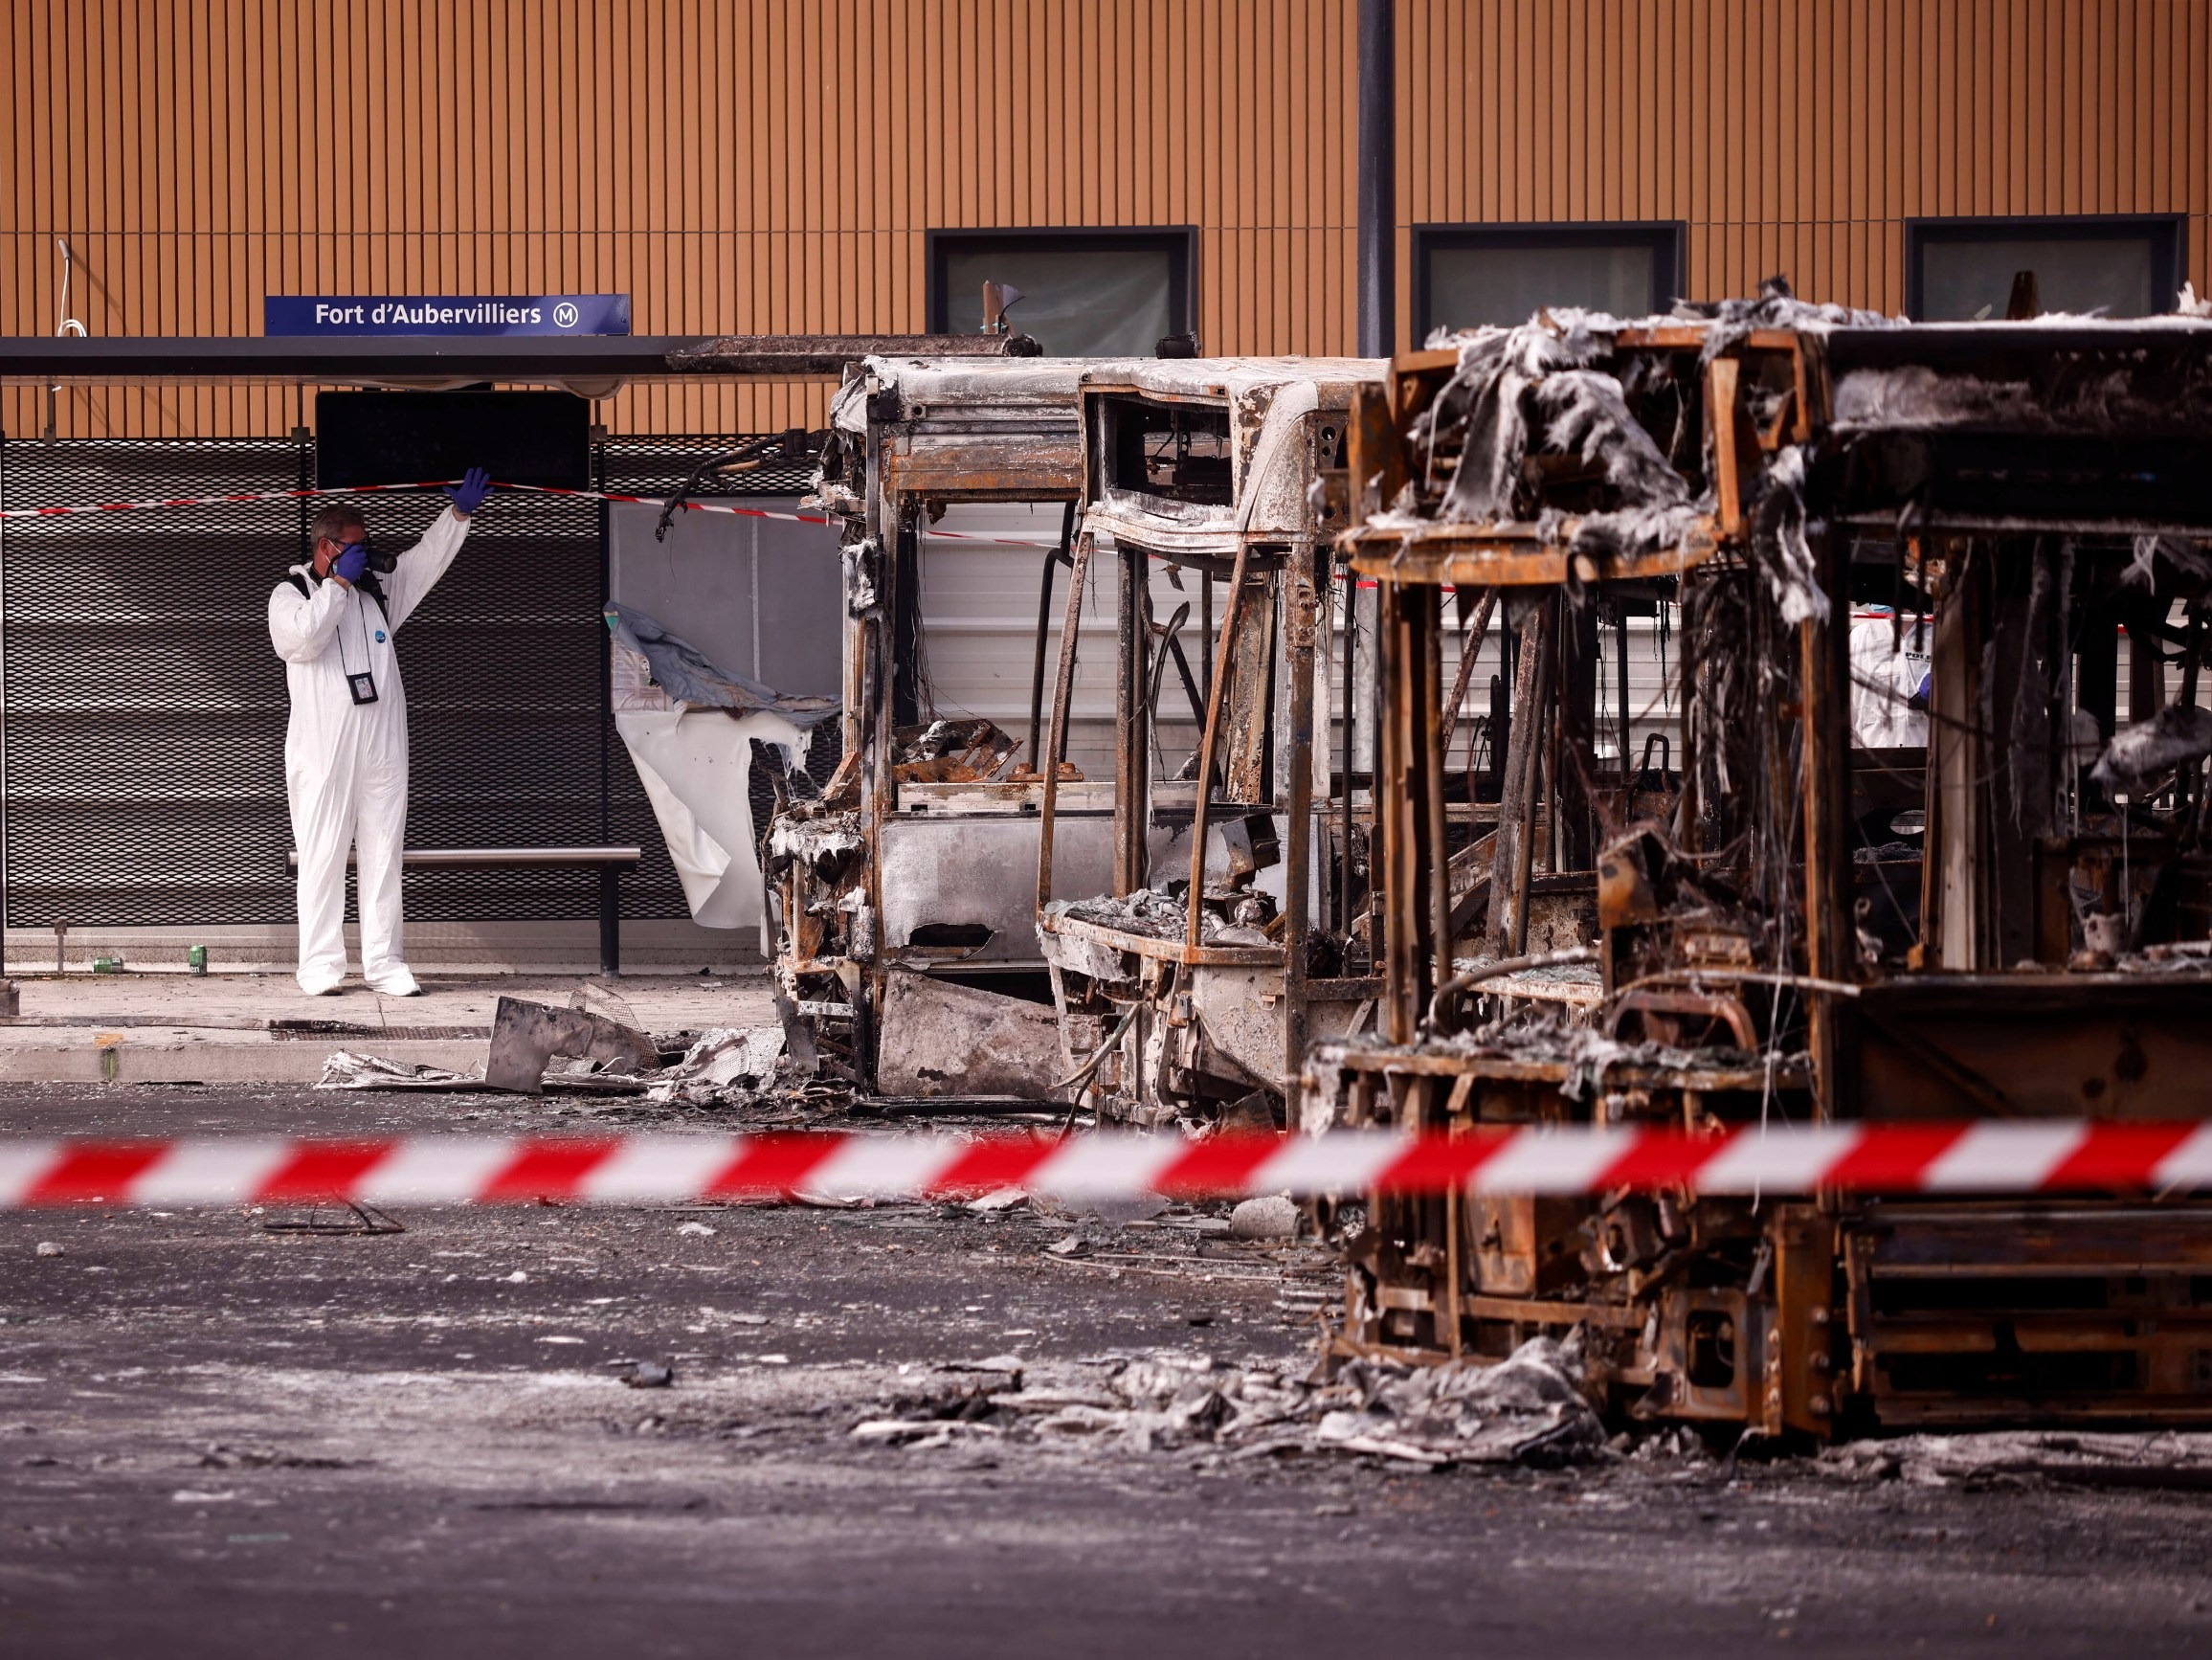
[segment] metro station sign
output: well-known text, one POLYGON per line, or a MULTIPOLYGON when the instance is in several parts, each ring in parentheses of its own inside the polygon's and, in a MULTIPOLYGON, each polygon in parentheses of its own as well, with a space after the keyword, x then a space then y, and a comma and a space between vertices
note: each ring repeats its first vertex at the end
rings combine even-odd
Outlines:
POLYGON ((269 296, 264 298, 264 334, 284 337, 416 336, 628 336, 631 332, 631 305, 628 294, 516 296, 269 296))

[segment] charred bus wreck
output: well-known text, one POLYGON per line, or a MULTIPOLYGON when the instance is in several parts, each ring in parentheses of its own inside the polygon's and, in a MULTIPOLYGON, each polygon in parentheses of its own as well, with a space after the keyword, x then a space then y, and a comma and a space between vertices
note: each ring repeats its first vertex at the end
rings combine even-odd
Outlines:
POLYGON ((1084 827, 1070 785, 1049 774, 1042 784, 1043 847, 1037 868, 1038 921, 1064 1041, 1062 1087, 1087 1093, 1104 1116, 1152 1124, 1176 1116, 1277 1123, 1309 1036, 1344 1033, 1372 1014, 1376 990, 1345 906, 1344 849, 1330 797, 1352 788, 1349 770, 1332 782, 1328 741, 1332 536, 1344 524, 1343 449, 1351 393, 1383 367, 1357 361, 1223 359, 1132 364, 1088 370, 1082 390, 1084 499, 1050 728, 1055 749, 1064 741, 1084 605, 1102 565, 1114 595, 1116 708, 1109 881, 1095 900, 1063 880, 1062 839, 1084 827))
MULTIPOLYGON (((818 797, 784 802, 772 826, 766 864, 777 931, 776 978, 828 1066, 855 1083, 897 1094, 1040 1094, 1059 1070, 1057 1027, 1043 996, 1030 892, 1039 841, 1041 775, 1052 770, 1063 782, 1054 869, 1071 893, 1103 891, 1110 864, 1110 789, 1066 765, 1062 735, 1057 770, 1043 762, 1041 698, 1082 481, 1075 395, 1083 362, 1036 358, 941 360, 870 357, 839 391, 814 502, 840 522, 846 606, 844 762, 818 797), (941 699, 928 670, 931 623, 922 605, 927 571, 948 550, 973 550, 987 589, 1033 592, 1034 637, 1020 670, 1029 719, 1015 730, 941 699), (983 503, 1008 507, 958 533, 931 528, 947 512, 983 503)), ((1013 610, 976 625, 1018 632, 1032 624, 1013 610)))
MULTIPOLYGON (((1900 326, 1769 298, 1642 325, 1566 314, 1399 358, 1353 419, 1352 568, 1380 585, 1382 1021, 1378 1038, 1317 1044, 1303 1078, 1303 1121, 1418 1125, 1666 1121, 1692 1127, 1860 1119, 2131 1118, 2174 1134, 2212 1109, 2212 851, 2204 843, 2212 718, 2200 684, 2212 565, 2212 325, 2184 322, 1900 326), (1455 881, 1441 806, 1440 658, 1447 590, 1495 595, 1519 649, 1501 821, 1476 881, 1455 881), (1684 759, 1664 791, 1591 743, 1595 692, 1575 641, 1595 611, 1627 598, 1673 607, 1684 759), (1592 924, 1579 942, 1531 938, 1531 841, 1542 835, 1589 894, 1592 924), (1562 973, 1597 982, 1578 1012, 1495 994, 1562 973)), ((1534 1332, 1583 1327, 1596 1380, 1617 1412, 1829 1437, 1862 1426, 2008 1421, 2212 1419, 2212 1203, 2189 1194, 2063 1202, 1842 1199, 1781 1203, 1623 1192, 1598 1200, 1375 1198, 1350 1264, 1345 1349, 1497 1354, 1534 1332)))

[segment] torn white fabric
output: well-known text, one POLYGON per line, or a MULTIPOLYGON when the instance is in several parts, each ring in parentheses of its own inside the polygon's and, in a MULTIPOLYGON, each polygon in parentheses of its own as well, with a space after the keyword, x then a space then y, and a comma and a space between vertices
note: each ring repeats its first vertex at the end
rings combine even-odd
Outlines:
POLYGON ((762 884, 749 795, 752 740, 759 739, 791 756, 803 755, 808 735, 781 717, 764 712, 735 718, 726 711, 682 707, 659 711, 617 709, 614 722, 652 805, 694 920, 705 928, 731 929, 758 926, 763 914, 762 884))
POLYGON ((611 641, 612 702, 616 725, 650 801, 695 921, 711 928, 759 927, 764 917, 762 884, 750 801, 751 743, 757 739, 780 751, 787 770, 798 766, 808 751, 808 732, 768 710, 739 716, 724 708, 700 708, 675 702, 655 683, 646 658, 616 635, 611 641))

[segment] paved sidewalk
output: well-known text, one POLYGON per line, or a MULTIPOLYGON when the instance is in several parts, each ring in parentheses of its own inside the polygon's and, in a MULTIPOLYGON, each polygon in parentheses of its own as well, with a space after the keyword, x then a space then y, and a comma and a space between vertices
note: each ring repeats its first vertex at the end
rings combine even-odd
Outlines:
POLYGON ((429 976, 418 998, 387 998, 353 980, 336 997, 306 998, 288 976, 145 974, 18 977, 21 1013, 0 1026, 0 1080, 89 1083, 312 1083, 331 1051, 345 1048, 406 1062, 460 1069, 481 1064, 496 1002, 502 995, 562 1005, 588 979, 625 1000, 644 1028, 657 1032, 764 1023, 774 1020, 768 976, 757 972, 727 976, 633 976, 607 982, 592 976, 429 976))

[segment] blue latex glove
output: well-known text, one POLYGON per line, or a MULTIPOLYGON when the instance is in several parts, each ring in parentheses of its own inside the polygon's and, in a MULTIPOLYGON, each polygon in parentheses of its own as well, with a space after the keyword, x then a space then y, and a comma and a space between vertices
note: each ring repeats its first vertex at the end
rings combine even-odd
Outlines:
POLYGON ((331 573, 349 585, 357 584, 366 572, 369 557, 369 550, 363 544, 346 545, 340 555, 331 564, 331 573))
POLYGON ((464 516, 472 515, 488 496, 492 487, 487 471, 481 468, 468 468, 460 484, 447 487, 445 491, 456 511, 464 516))

